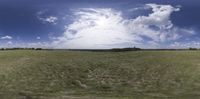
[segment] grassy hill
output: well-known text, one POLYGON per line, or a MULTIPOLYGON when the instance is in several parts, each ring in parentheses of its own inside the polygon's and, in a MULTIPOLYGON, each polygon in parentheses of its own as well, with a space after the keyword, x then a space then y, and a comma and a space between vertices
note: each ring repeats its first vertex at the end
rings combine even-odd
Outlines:
POLYGON ((0 51, 0 99, 156 99, 166 98, 181 99, 196 99, 200 98, 200 51, 150 51, 116 52, 89 52, 67 51, 48 51, 40 50, 42 51, 26 50, 18 50, 14 51, 0 51))

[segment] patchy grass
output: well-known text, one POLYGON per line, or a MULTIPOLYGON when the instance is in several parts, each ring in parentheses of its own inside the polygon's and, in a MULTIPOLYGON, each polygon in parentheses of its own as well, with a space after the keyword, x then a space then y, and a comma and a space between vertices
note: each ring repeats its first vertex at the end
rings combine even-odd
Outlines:
POLYGON ((196 51, 147 51, 125 52, 86 52, 54 51, 30 51, 20 50, 18 51, 0 51, 0 98, 3 99, 40 99, 107 99, 153 99, 168 98, 177 99, 200 98, 200 52, 196 51))

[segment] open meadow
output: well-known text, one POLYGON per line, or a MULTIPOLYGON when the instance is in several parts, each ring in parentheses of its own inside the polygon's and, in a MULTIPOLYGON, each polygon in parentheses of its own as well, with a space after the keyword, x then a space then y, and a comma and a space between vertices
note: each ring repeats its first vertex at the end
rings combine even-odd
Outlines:
POLYGON ((6 51, 0 51, 0 99, 164 99, 200 99, 200 51, 141 51, 119 52, 95 52, 67 51, 27 50, 10 50, 6 51))

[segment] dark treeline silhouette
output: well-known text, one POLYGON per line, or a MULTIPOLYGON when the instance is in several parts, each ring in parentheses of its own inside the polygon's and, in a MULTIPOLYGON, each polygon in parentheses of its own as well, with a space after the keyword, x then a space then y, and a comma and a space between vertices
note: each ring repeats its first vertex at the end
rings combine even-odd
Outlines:
POLYGON ((190 47, 189 50, 200 50, 200 49, 196 48, 194 48, 190 47))
POLYGON ((16 47, 14 48, 0 48, 0 50, 47 50, 52 51, 56 50, 63 51, 87 51, 102 52, 118 52, 133 51, 177 51, 192 50, 200 50, 200 48, 196 48, 190 47, 186 49, 143 49, 135 47, 121 48, 106 49, 50 49, 36 48, 24 48, 16 47))
POLYGON ((67 49, 65 50, 74 51, 87 51, 102 52, 119 52, 134 51, 180 51, 195 50, 200 50, 200 49, 196 48, 192 48, 178 49, 143 49, 135 47, 131 48, 132 47, 128 48, 120 48, 106 49, 67 49))
POLYGON ((0 48, 0 50, 42 50, 42 48, 20 48, 17 47, 13 48, 0 48))
POLYGON ((145 51, 145 50, 148 51, 180 51, 193 50, 199 50, 200 52, 200 49, 199 48, 195 48, 189 47, 191 48, 179 49, 141 49, 145 51))
POLYGON ((140 48, 134 47, 132 48, 114 48, 110 50, 116 52, 127 51, 138 51, 142 49, 140 48))
POLYGON ((120 48, 106 49, 68 49, 66 50, 73 51, 87 51, 100 52, 118 52, 131 51, 138 51, 142 49, 134 47, 133 48, 129 47, 131 48, 120 48))

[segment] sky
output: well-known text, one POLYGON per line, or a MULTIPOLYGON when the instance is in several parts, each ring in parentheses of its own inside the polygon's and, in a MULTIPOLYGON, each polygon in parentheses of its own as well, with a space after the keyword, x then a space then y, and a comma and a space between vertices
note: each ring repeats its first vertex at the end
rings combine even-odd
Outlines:
POLYGON ((67 49, 99 49, 120 48, 129 47, 152 48, 177 48, 200 47, 200 1, 198 0, 0 0, 0 47, 39 47, 44 48, 67 49))

